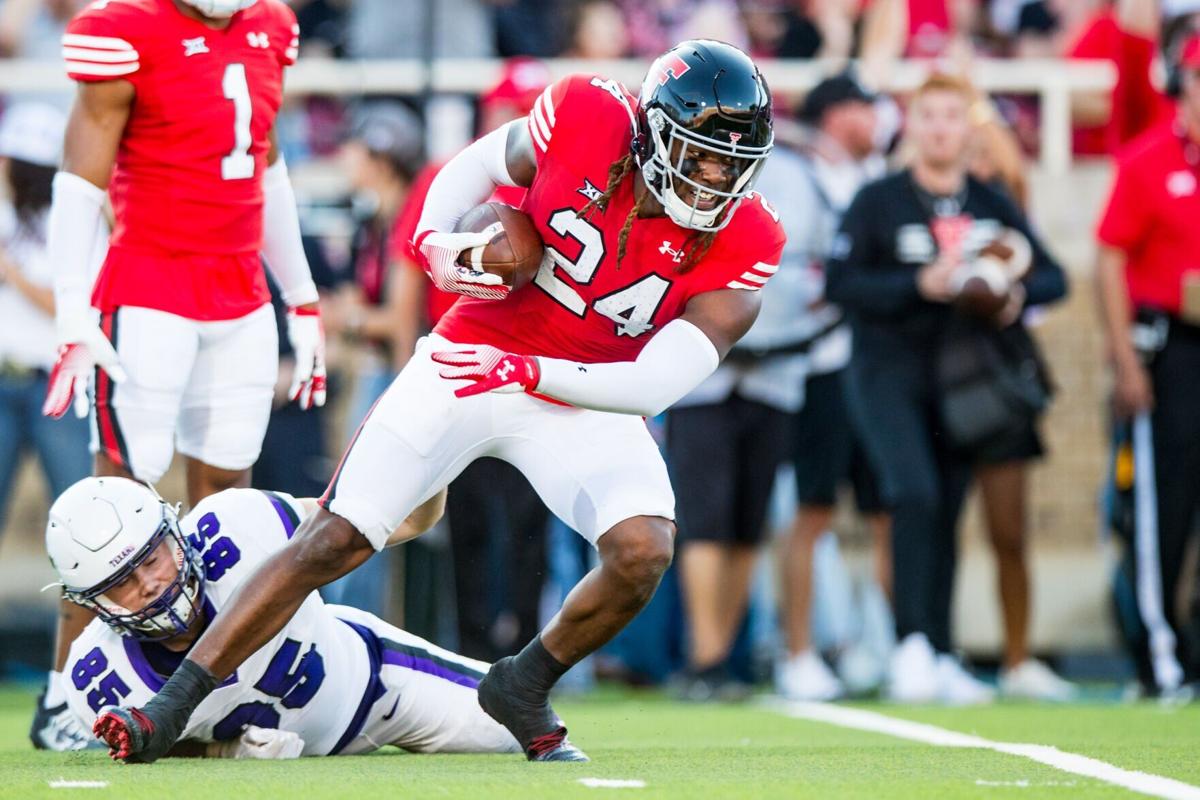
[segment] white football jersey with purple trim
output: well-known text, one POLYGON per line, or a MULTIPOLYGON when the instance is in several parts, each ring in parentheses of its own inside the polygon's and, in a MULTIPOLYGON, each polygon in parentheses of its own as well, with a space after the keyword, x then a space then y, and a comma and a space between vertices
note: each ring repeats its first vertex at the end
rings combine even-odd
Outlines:
MULTIPOLYGON (((371 706, 384 690, 380 687, 377 645, 337 616, 338 606, 327 606, 315 591, 309 596, 281 633, 252 655, 195 710, 181 738, 205 741, 233 739, 248 725, 294 731, 305 741, 304 756, 340 753, 360 732, 371 706)), ((208 620, 219 614, 237 589, 270 555, 284 546, 305 514, 302 505, 289 495, 236 488, 208 497, 180 521, 181 531, 204 560, 205 579, 204 608, 208 620)), ((90 728, 101 708, 108 705, 142 706, 151 699, 184 656, 155 644, 122 637, 98 619, 92 622, 72 645, 65 675, 70 707, 90 728)))

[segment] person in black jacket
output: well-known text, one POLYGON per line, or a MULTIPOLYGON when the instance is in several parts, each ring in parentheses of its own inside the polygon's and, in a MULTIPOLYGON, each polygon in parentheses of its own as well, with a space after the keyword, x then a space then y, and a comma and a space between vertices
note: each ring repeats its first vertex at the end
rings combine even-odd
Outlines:
POLYGON ((1019 231, 1031 243, 1032 267, 1022 280, 1011 284, 1003 307, 990 322, 996 329, 1016 323, 1025 305, 1046 303, 1066 294, 1064 273, 1034 236, 1025 218, 1003 194, 967 176, 972 88, 958 77, 933 75, 916 91, 908 111, 907 130, 916 152, 912 167, 862 188, 847 211, 827 265, 827 297, 847 311, 856 341, 846 378, 847 401, 881 483, 882 493, 893 515, 894 593, 898 646, 892 660, 888 692, 892 699, 903 702, 977 703, 991 700, 992 690, 971 676, 951 655, 950 611, 956 559, 956 525, 975 455, 953 447, 942 422, 936 356, 956 318, 956 272, 1007 229, 1019 231))

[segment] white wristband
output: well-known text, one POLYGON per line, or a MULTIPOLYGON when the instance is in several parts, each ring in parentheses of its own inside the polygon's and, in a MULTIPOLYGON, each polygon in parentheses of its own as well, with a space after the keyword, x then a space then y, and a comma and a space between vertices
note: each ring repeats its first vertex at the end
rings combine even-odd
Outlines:
POLYGON ((293 307, 318 302, 318 295, 303 248, 295 196, 284 159, 280 157, 264 173, 262 182, 263 198, 263 253, 269 270, 279 287, 283 301, 288 307, 293 307))
POLYGON ((74 173, 59 171, 54 177, 52 187, 52 201, 47 224, 47 254, 54 271, 53 284, 58 317, 86 314, 90 308, 90 298, 94 282, 92 273, 93 261, 108 235, 108 228, 102 211, 107 192, 74 173))
POLYGON ((687 394, 716 370, 720 360, 717 350, 706 334, 693 324, 683 319, 676 319, 665 326, 651 338, 634 362, 586 364, 560 359, 538 357, 541 376, 536 392, 583 408, 651 417, 658 415, 687 394))

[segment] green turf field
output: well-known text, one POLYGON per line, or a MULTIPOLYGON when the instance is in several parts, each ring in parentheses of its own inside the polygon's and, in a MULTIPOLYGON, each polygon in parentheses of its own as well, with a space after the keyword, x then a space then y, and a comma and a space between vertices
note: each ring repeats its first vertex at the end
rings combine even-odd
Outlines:
MULTIPOLYGON (((759 706, 698 707, 673 704, 655 695, 606 692, 596 698, 555 703, 572 729, 572 738, 592 756, 593 763, 532 765, 514 756, 412 756, 391 749, 369 756, 274 762, 167 760, 151 766, 116 765, 99 753, 59 755, 33 752, 24 737, 34 696, 28 690, 0 687, 0 798, 50 797, 245 800, 253 798, 471 798, 747 798, 1078 798, 1138 797, 1130 790, 1049 767, 1023 757, 976 749, 946 748, 789 717, 759 706), (582 777, 644 781, 644 788, 591 788, 579 782, 582 777), (51 788, 57 780, 107 782, 107 788, 51 788)), ((1168 710, 1154 705, 1045 707, 1006 705, 974 710, 906 709, 873 704, 859 707, 997 741, 1041 744, 1200 787, 1200 705, 1168 710)))

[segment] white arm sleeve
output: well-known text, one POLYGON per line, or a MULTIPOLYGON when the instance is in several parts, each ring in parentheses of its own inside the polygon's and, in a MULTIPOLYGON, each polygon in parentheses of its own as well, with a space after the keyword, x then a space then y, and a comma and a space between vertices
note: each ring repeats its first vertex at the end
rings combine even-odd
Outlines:
POLYGON ((61 320, 90 313, 90 299, 94 281, 95 254, 102 249, 109 232, 103 213, 103 206, 106 196, 105 191, 79 176, 69 172, 60 171, 55 175, 52 186, 52 201, 47 224, 47 255, 54 271, 54 288, 57 317, 61 320))
POLYGON ((318 295, 303 248, 295 196, 284 159, 280 157, 263 173, 263 253, 268 269, 279 287, 283 301, 289 308, 318 302, 318 295))
POLYGON ((583 408, 652 417, 661 413, 688 393, 716 370, 720 357, 713 343, 698 327, 683 319, 676 319, 665 326, 650 339, 635 361, 611 363, 587 364, 560 359, 538 357, 541 373, 536 392, 583 408))
POLYGON ((431 183, 414 235, 427 231, 450 232, 465 213, 491 196, 497 186, 517 186, 507 169, 506 154, 508 133, 511 126, 526 124, 524 118, 503 125, 474 142, 445 164, 431 183))

